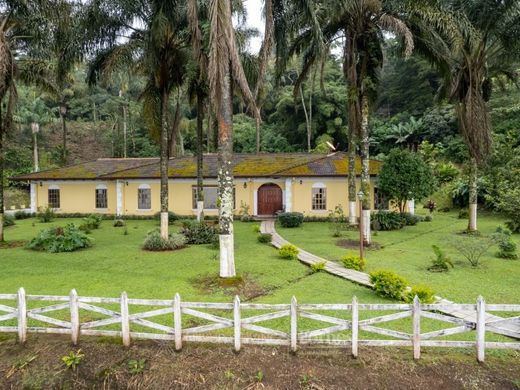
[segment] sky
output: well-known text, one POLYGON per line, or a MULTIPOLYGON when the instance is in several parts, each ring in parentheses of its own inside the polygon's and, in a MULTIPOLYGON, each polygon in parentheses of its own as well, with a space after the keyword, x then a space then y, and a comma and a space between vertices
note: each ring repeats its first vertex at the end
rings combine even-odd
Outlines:
POLYGON ((244 1, 247 11, 247 26, 255 28, 260 32, 260 36, 251 40, 250 45, 250 51, 253 53, 258 53, 260 49, 263 35, 265 20, 264 22, 262 14, 263 4, 263 0, 246 0, 244 1))

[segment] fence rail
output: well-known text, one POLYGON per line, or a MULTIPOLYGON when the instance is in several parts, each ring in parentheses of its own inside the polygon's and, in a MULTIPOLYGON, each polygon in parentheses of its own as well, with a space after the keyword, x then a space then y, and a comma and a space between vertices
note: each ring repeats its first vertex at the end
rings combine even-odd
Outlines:
POLYGON ((496 320, 486 319, 486 312, 498 312, 515 313, 520 312, 520 305, 504 304, 486 304, 481 296, 475 304, 421 304, 417 296, 411 304, 362 304, 354 297, 349 304, 298 304, 295 297, 287 304, 273 304, 241 303, 237 295, 231 303, 182 302, 179 293, 172 299, 130 299, 124 291, 119 298, 89 297, 79 296, 73 289, 68 296, 40 295, 27 295, 22 287, 16 294, 0 294, 0 301, 14 301, 14 306, 0 304, 0 332, 17 333, 19 343, 25 343, 28 333, 69 334, 74 345, 78 343, 80 336, 107 336, 120 337, 125 346, 129 346, 132 339, 149 339, 173 341, 177 350, 181 350, 184 342, 200 342, 232 344, 237 352, 245 344, 288 346, 294 352, 302 345, 334 345, 349 348, 354 357, 358 356, 359 346, 412 346, 414 359, 420 359, 421 347, 452 347, 475 348, 478 361, 484 361, 486 349, 520 349, 520 342, 486 342, 486 332, 499 334, 494 326, 507 324, 514 329, 509 336, 520 339, 520 316, 506 317, 496 320), (477 313, 475 322, 453 317, 438 312, 447 308, 477 313), (411 319, 411 333, 379 326, 384 323, 407 318, 411 319), (421 318, 448 323, 450 327, 421 333, 421 318), (443 337, 466 333, 475 331, 475 339, 472 341, 437 339, 443 337), (306 330, 298 329, 302 318, 326 324, 316 329, 306 330), (360 320, 360 312, 378 312, 393 311, 390 313, 360 320), (282 328, 259 323, 286 318, 282 328), (388 339, 359 339, 360 332, 372 335, 382 335, 388 339), (28 309, 27 302, 42 302, 47 305, 28 309), (152 306, 150 310, 135 312, 129 308, 152 306), (347 338, 338 338, 338 332, 351 331, 347 338), (161 323, 152 318, 166 315, 170 316, 161 323), (46 326, 29 326, 28 320, 41 323, 46 326), (52 318, 49 313, 68 312, 52 318), (261 314, 245 316, 251 311, 257 311, 261 314), (136 324, 146 331, 135 331, 136 324), (349 318, 338 317, 339 313, 345 313, 349 318), (118 305, 114 308, 101 307, 104 305, 118 305), (228 333, 224 335, 215 332, 224 330, 228 333), (117 329, 99 329, 104 327, 111 327, 117 329))

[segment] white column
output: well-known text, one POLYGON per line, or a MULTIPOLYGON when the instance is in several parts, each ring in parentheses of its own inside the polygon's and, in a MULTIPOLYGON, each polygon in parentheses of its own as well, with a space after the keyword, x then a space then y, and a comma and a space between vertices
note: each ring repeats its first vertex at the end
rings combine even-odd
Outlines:
POLYGON ((253 182, 249 184, 252 186, 253 190, 253 215, 258 215, 258 191, 254 186, 254 180, 253 182))
POLYGON ((357 204, 355 200, 353 201, 349 201, 349 224, 351 225, 355 225, 358 223, 356 214, 357 204))
POLYGON ((409 199, 407 202, 408 212, 409 214, 414 215, 415 215, 415 203, 414 199, 409 199))
POLYGON ((285 212, 291 212, 292 210, 292 179, 288 178, 285 182, 285 212))
POLYGON ((30 203, 31 213, 36 213, 37 211, 37 183, 33 181, 32 181, 30 185, 30 199, 31 205, 30 203))
POLYGON ((119 180, 116 183, 116 215, 121 217, 124 213, 123 206, 123 188, 124 182, 119 180))
POLYGON ((475 203, 470 203, 469 206, 469 230, 472 231, 477 231, 477 204, 475 203))

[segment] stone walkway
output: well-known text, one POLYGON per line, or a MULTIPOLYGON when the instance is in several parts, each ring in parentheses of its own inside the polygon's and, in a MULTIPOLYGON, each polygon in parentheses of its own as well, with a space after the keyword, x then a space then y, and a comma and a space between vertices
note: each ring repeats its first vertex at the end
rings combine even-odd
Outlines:
MULTIPOLYGON (((313 264, 325 262, 325 270, 331 274, 370 288, 373 286, 370 280, 369 275, 363 272, 347 269, 336 263, 324 259, 299 248, 298 259, 309 266, 313 264)), ((510 321, 494 326, 487 324, 486 328, 493 332, 515 338, 520 340, 520 318, 515 318, 510 321)), ((272 235, 272 245, 277 248, 290 243, 278 234, 275 228, 275 220, 270 219, 261 221, 260 229, 262 233, 268 233, 272 235)), ((447 307, 442 313, 461 319, 473 325, 476 323, 476 311, 464 311, 457 307, 451 308, 447 307)), ((486 313, 486 323, 501 320, 504 318, 486 313)), ((449 305, 455 304, 454 302, 438 297, 437 303, 449 305)))

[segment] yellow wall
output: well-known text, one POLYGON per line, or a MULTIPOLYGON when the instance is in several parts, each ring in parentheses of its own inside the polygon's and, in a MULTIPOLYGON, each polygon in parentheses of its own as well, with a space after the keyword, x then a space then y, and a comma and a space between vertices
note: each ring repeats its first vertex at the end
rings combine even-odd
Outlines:
MULTIPOLYGON (((116 214, 116 181, 69 181, 54 182, 37 182, 37 207, 46 207, 48 199, 48 189, 50 185, 57 185, 60 189, 60 200, 61 206, 57 213, 99 213, 116 214), (107 210, 95 210, 95 190, 98 183, 107 185, 108 206, 107 210)), ((346 179, 323 179, 295 178, 292 182, 292 210, 315 216, 325 216, 338 205, 342 206, 344 212, 348 215, 348 188, 346 179), (311 210, 312 185, 318 182, 325 184, 327 189, 327 210, 315 211, 311 210)), ((160 186, 158 180, 130 180, 121 182, 122 186, 123 213, 127 215, 153 215, 160 210, 160 186), (150 210, 139 210, 137 197, 138 189, 140 184, 148 184, 151 189, 152 206, 150 210)), ((196 215, 192 202, 192 188, 196 184, 195 180, 179 180, 169 182, 169 209, 178 215, 196 215)), ((239 214, 242 204, 249 206, 249 213, 254 215, 255 207, 255 194, 263 184, 272 182, 280 186, 284 194, 284 204, 285 202, 285 179, 262 180, 258 179, 235 179, 236 204, 235 213, 239 214)), ((218 215, 218 210, 205 210, 205 215, 218 215)), ((371 203, 373 206, 373 195, 374 181, 371 179, 371 203)), ((216 180, 207 180, 205 185, 216 185, 216 180)), ((357 185, 359 190, 359 179, 357 185)))

